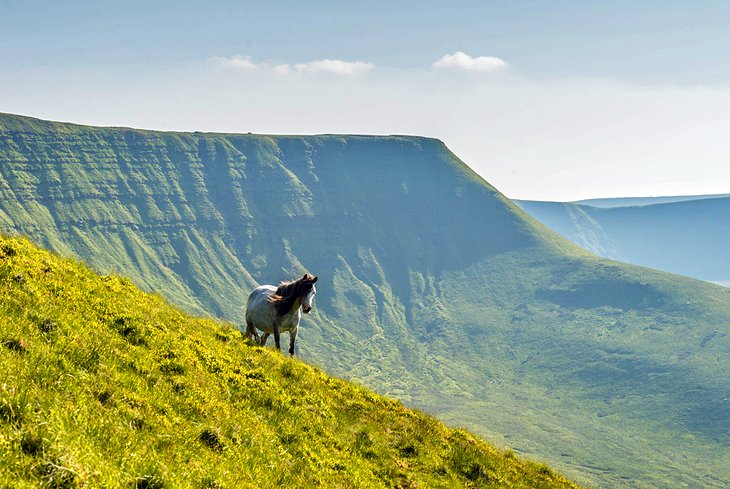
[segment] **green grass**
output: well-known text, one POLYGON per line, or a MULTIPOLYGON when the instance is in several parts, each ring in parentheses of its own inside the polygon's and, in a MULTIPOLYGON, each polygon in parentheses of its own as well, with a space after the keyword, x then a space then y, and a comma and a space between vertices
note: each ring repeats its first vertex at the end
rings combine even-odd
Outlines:
POLYGON ((126 278, 96 275, 84 266, 36 248, 28 240, 0 237, 0 379, 0 486, 7 487, 302 487, 521 487, 528 488, 577 487, 546 467, 520 460, 511 453, 498 450, 464 431, 448 428, 433 418, 356 385, 325 375, 321 370, 268 349, 251 346, 229 324, 191 317, 168 305, 161 297, 140 292, 126 278))
POLYGON ((245 299, 254 285, 289 279, 306 271, 319 275, 316 309, 303 320, 298 339, 299 353, 310 363, 473 431, 504 447, 549 464, 578 482, 611 488, 700 487, 724 488, 730 486, 730 404, 725 400, 730 389, 730 290, 681 277, 597 258, 568 242, 530 218, 464 164, 438 140, 403 136, 266 136, 250 134, 179 133, 82 126, 0 114, 0 228, 25 235, 62 255, 80 258, 101 273, 120 273, 145 290, 158 292, 187 311, 242 322, 245 299))

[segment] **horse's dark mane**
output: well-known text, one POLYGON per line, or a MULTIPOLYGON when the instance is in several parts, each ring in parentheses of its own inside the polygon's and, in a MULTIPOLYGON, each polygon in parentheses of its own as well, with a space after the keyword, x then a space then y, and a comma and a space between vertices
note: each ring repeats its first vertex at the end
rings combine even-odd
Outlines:
POLYGON ((313 284, 317 278, 309 274, 305 274, 303 277, 292 281, 280 283, 275 293, 267 300, 274 305, 277 315, 281 316, 288 313, 297 299, 305 295, 311 290, 313 284))

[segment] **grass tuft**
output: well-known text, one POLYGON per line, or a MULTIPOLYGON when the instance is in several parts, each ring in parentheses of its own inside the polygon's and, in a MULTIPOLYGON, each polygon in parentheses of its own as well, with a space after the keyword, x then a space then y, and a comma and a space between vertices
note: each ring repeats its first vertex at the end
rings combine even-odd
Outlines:
POLYGON ((12 244, 4 244, 1 249, 0 247, 0 252, 3 256, 1 257, 5 258, 8 258, 16 256, 17 252, 15 248, 12 244))
POLYGON ((204 477, 201 481, 199 488, 203 489, 224 489, 223 485, 213 477, 204 477))
POLYGON ((49 334, 55 331, 58 327, 57 323, 49 319, 43 319, 38 322, 38 329, 43 333, 49 334))
POLYGON ((160 371, 163 373, 173 375, 181 375, 185 374, 186 370, 183 364, 172 361, 160 365, 160 371))
POLYGON ((103 405, 108 405, 110 402, 112 398, 112 392, 106 389, 105 390, 98 392, 96 395, 97 400, 103 405))
POLYGON ((78 487, 78 474, 72 469, 63 465, 59 460, 47 461, 40 465, 38 470, 40 478, 43 482, 44 486, 54 489, 73 489, 78 487))
POLYGON ((3 340, 2 341, 2 345, 6 348, 12 351, 19 353, 26 353, 27 349, 27 345, 22 339, 18 338, 8 338, 3 340))
POLYGON ((399 453, 404 457, 408 458, 416 456, 418 452, 417 448, 412 444, 410 443, 406 443, 408 444, 401 445, 398 449, 399 453))
POLYGON ((136 324, 132 318, 122 316, 114 319, 112 325, 117 332, 130 343, 138 346, 145 345, 146 341, 144 336, 144 332, 140 326, 136 324))
POLYGON ((226 334, 222 332, 216 332, 215 334, 215 338, 220 341, 225 343, 231 341, 231 337, 230 337, 226 334))
POLYGON ((4 399, 0 400, 0 421, 8 424, 17 426, 21 425, 28 409, 27 402, 23 396, 15 399, 4 399))
POLYGON ((198 436, 198 440, 202 442, 206 446, 211 449, 217 451, 223 450, 224 446, 221 439, 220 435, 217 430, 215 430, 208 428, 204 428, 198 436))
POLYGON ((135 479, 134 485, 135 489, 164 489, 166 486, 164 478, 158 474, 145 474, 135 479))

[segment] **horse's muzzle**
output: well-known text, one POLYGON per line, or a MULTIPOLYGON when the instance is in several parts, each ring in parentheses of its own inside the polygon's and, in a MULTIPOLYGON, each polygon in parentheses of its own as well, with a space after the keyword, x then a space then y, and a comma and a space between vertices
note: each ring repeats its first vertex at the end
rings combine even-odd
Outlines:
POLYGON ((303 311, 306 315, 307 314, 310 312, 312 308, 310 307, 306 308, 308 307, 303 307, 303 311))

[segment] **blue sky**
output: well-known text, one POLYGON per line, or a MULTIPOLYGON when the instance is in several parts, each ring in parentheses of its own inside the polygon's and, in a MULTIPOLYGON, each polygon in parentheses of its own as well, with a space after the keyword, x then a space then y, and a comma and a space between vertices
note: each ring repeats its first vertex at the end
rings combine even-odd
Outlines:
POLYGON ((730 2, 473 1, 449 5, 443 2, 235 2, 229 1, 189 2, 49 2, 0 0, 0 111, 82 123, 166 129, 286 133, 417 133, 443 139, 460 157, 510 197, 570 200, 586 197, 730 192, 729 150, 730 108, 730 2))
POLYGON ((428 66, 437 55, 459 50, 471 53, 491 52, 509 60, 523 75, 536 78, 575 75, 608 77, 643 82, 685 82, 712 83, 730 80, 730 64, 721 62, 730 47, 730 6, 727 2, 629 1, 594 2, 578 1, 463 1, 452 7, 445 2, 412 1, 370 2, 315 1, 302 2, 178 1, 127 1, 123 2, 0 0, 2 29, 0 51, 4 63, 19 68, 29 63, 66 68, 95 66, 149 68, 169 66, 200 58, 241 54, 286 62, 312 58, 365 59, 384 67, 403 68, 428 66))

